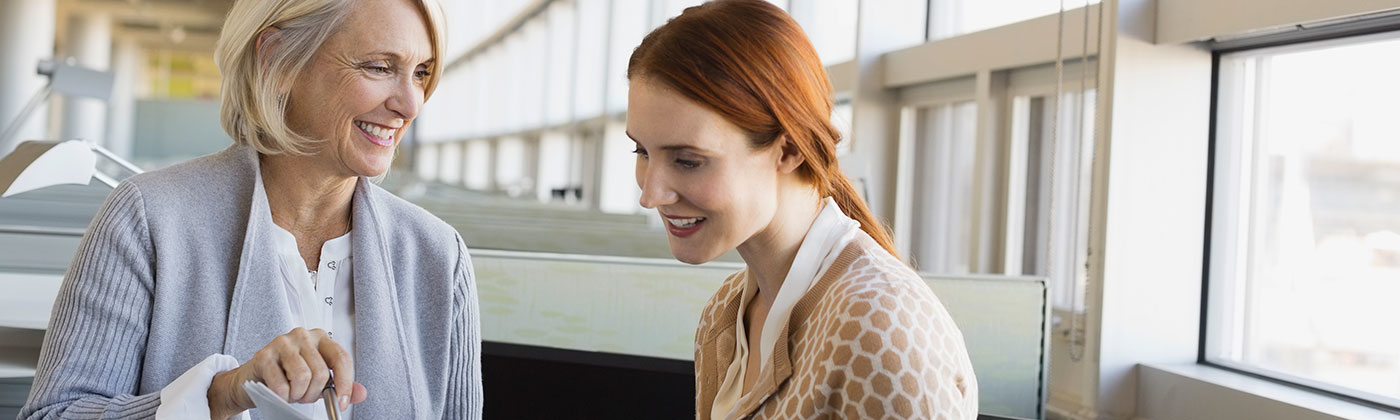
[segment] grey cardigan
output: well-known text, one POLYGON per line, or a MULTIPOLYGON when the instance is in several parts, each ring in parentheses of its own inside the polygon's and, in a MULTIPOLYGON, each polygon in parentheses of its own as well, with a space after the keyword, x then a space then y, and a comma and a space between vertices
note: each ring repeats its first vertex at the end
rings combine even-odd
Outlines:
MULTIPOLYGON (((116 188, 91 223, 58 295, 43 346, 32 391, 20 418, 151 418, 156 413, 161 389, 208 355, 223 352, 245 362, 275 337, 295 328, 282 307, 288 306, 270 234, 272 222, 259 177, 257 152, 245 146, 232 146, 224 151, 128 179, 116 188)), ((459 235, 443 221, 362 178, 358 181, 352 204, 356 380, 369 389, 369 398, 353 410, 356 419, 480 419, 482 402, 477 294, 468 252, 459 235)))

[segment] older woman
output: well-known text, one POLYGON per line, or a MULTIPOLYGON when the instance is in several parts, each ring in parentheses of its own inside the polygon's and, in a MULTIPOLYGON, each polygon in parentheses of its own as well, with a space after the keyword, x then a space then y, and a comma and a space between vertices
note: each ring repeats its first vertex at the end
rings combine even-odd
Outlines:
POLYGON ((476 292, 468 253, 460 237, 447 224, 366 180, 387 172, 398 142, 435 86, 444 43, 441 8, 432 0, 239 0, 231 10, 218 45, 217 60, 223 75, 222 123, 236 144, 224 151, 126 180, 114 191, 94 219, 63 284, 44 343, 34 387, 20 418, 219 418, 259 416, 240 385, 258 381, 306 413, 325 418, 325 407, 315 403, 332 382, 341 418, 480 418, 481 396, 476 292))

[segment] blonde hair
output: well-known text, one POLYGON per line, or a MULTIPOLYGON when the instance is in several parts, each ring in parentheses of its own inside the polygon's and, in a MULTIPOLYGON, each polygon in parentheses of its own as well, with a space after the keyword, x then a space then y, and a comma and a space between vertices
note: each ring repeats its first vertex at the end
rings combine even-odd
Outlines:
MULTIPOLYGON (((221 97, 221 125, 237 144, 249 145, 262 154, 313 154, 320 140, 308 138, 292 131, 285 122, 287 97, 296 78, 312 60, 316 52, 348 15, 352 0, 238 0, 230 10, 216 46, 215 62, 222 74, 221 97), (279 29, 264 46, 264 55, 260 58, 257 45, 262 32, 270 27, 279 29)), ((438 0, 417 0, 428 26, 433 58, 425 90, 425 100, 432 95, 443 68, 446 32, 444 13, 438 0)))

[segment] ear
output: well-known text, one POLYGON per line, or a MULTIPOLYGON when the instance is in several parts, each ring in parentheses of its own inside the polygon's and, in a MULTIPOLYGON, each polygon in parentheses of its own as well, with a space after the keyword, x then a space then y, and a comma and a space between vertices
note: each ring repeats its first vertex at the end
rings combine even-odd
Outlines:
POLYGON ((805 162, 805 158, 801 153, 792 137, 784 133, 779 140, 780 144, 780 154, 778 162, 778 169, 780 173, 793 173, 805 162))
POLYGON ((255 44, 255 49, 257 53, 258 62, 260 67, 267 62, 268 56, 277 41, 280 34, 280 29, 275 27, 269 27, 260 31, 257 36, 255 44))

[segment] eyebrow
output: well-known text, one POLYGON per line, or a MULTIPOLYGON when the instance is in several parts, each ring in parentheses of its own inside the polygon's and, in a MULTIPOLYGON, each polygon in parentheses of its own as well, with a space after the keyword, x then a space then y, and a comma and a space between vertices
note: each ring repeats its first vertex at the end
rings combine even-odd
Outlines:
MULTIPOLYGON (((403 62, 401 61, 406 61, 403 56, 399 54, 394 52, 384 51, 378 51, 369 53, 370 56, 385 56, 390 58, 393 60, 403 62)), ((435 62, 435 58, 430 58, 418 64, 423 64, 430 65, 435 62)))
MULTIPOLYGON (((665 145, 667 146, 662 146, 658 149, 670 151, 691 151, 702 152, 706 150, 698 147, 683 145, 665 145)), ((631 132, 624 131, 625 135, 634 142, 639 143, 634 136, 629 133, 631 132)))

